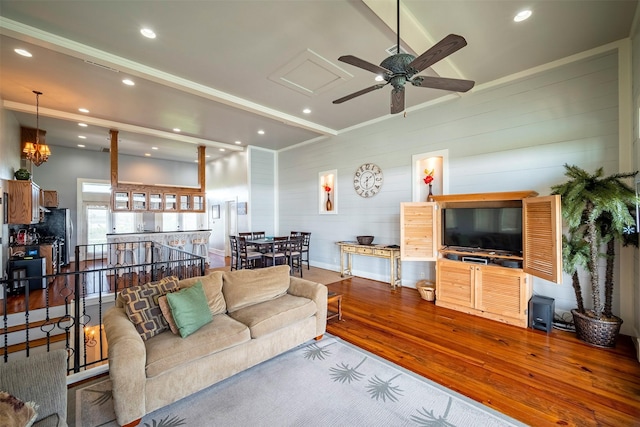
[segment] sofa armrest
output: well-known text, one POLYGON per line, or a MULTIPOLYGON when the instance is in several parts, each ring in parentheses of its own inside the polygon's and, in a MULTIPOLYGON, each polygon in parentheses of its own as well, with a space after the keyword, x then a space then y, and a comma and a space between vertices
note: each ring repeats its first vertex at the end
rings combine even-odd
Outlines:
POLYGON ((53 415, 57 417, 58 425, 66 426, 67 400, 67 354, 65 350, 60 349, 45 353, 35 354, 27 358, 12 360, 7 363, 0 362, 0 390, 5 391, 25 402, 32 401, 38 405, 38 421, 53 415))
POLYGON ((124 425, 139 419, 145 415, 146 357, 146 348, 144 342, 132 323, 127 316, 123 308, 112 307, 105 313, 103 322, 108 345, 109 375, 112 382, 112 391, 115 413, 119 424, 124 425))
POLYGON ((327 298, 328 290, 326 286, 322 284, 313 282, 308 280, 291 276, 288 291, 289 294, 307 298, 312 300, 317 306, 316 318, 317 326, 316 336, 318 337, 323 335, 326 331, 327 317, 327 298))

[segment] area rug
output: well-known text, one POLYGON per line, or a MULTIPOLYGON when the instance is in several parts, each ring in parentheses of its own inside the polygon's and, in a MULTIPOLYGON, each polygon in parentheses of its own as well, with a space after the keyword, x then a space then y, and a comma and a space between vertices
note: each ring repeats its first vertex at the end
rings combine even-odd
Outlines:
MULTIPOLYGON (((330 336, 316 342, 308 343, 223 381, 204 390, 145 416, 139 425, 144 427, 197 426, 324 426, 330 425, 353 426, 470 426, 478 427, 519 426, 523 424, 504 415, 337 338, 330 336)), ((117 426, 112 405, 110 379, 77 390, 76 421, 78 427, 117 426)))

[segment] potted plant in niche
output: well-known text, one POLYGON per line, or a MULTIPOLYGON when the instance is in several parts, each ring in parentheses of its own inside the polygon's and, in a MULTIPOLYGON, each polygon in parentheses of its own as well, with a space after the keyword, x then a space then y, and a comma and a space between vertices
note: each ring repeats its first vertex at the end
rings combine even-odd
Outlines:
POLYGON ((618 173, 604 178, 602 168, 591 174, 576 166, 565 165, 567 182, 552 187, 552 193, 561 195, 562 214, 568 228, 563 238, 563 268, 572 278, 572 283, 576 296, 577 308, 572 311, 577 337, 590 344, 602 347, 614 347, 616 338, 623 320, 612 313, 614 281, 615 247, 617 241, 627 244, 638 245, 635 213, 638 200, 634 190, 622 180, 637 176, 638 172, 628 173, 618 173), (589 278, 592 301, 592 309, 585 308, 579 274, 580 269, 586 269, 589 278), (601 280, 601 270, 599 262, 603 257, 605 261, 604 280, 601 280))

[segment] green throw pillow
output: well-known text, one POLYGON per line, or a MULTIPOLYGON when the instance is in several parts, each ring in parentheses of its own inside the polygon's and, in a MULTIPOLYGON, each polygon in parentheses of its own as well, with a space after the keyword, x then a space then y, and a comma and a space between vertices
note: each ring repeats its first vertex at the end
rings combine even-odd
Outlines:
POLYGON ((208 305, 207 299, 202 287, 201 281, 188 288, 183 289, 177 292, 166 294, 167 300, 171 309, 171 313, 177 326, 182 338, 185 338, 199 329, 206 324, 212 321, 212 315, 208 305))

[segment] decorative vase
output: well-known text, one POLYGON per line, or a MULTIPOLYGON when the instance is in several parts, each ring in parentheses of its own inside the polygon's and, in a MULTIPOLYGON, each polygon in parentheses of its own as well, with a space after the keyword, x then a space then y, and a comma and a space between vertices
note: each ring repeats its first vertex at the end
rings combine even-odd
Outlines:
POLYGON ((427 202, 433 202, 434 200, 432 192, 432 184, 428 184, 429 186, 429 192, 427 198, 427 202))
POLYGON ((29 180, 30 176, 30 172, 27 169, 21 168, 14 173, 15 180, 29 180))
POLYGON ((330 198, 330 194, 331 193, 327 192, 327 197, 326 206, 326 211, 332 211, 333 206, 331 201, 330 198))

